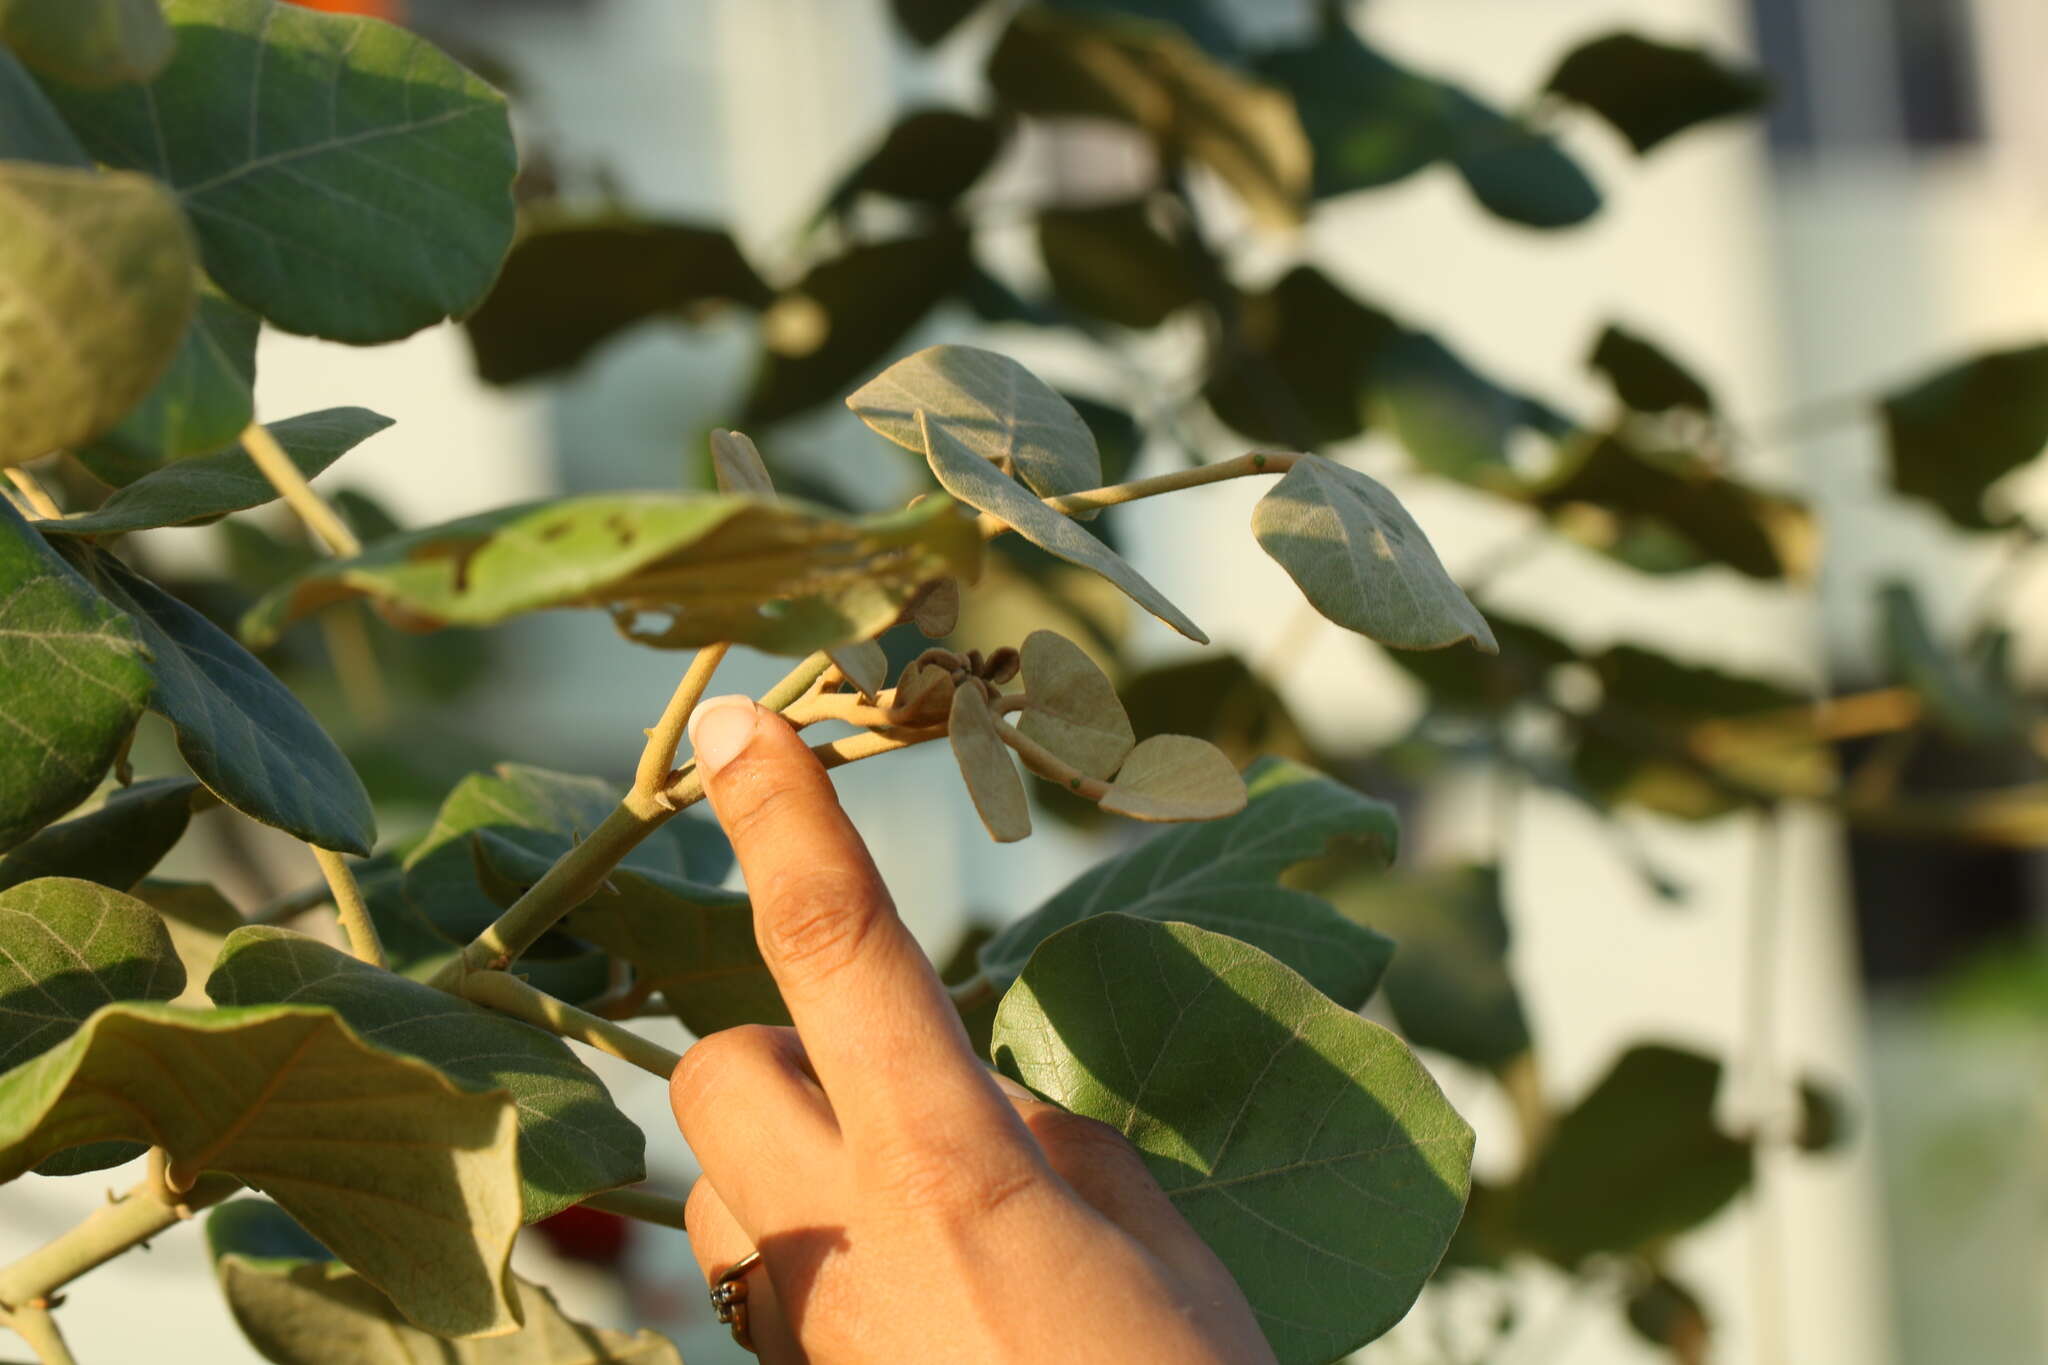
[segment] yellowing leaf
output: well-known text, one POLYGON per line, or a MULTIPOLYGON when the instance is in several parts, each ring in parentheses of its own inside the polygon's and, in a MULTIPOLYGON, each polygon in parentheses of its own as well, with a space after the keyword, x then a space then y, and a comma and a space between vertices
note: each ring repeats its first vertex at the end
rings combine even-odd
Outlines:
POLYGON ((1013 842, 1029 836, 1031 825, 1024 785, 1007 748, 997 731, 997 722, 978 686, 971 682, 954 690, 949 717, 949 740, 978 814, 995 842, 1013 842))
POLYGON ((1103 810, 1140 820, 1163 822, 1219 819, 1245 809, 1248 795, 1242 779, 1225 754, 1205 741, 1190 736, 1164 735, 1149 737, 1134 748, 1099 804, 1103 810))
POLYGON ((1051 631, 1039 630, 1027 637, 1022 647, 1022 679, 1030 704, 1017 724, 1020 732, 1091 778, 1106 779, 1116 773, 1137 742, 1134 732, 1113 685, 1087 654, 1067 638, 1051 631))

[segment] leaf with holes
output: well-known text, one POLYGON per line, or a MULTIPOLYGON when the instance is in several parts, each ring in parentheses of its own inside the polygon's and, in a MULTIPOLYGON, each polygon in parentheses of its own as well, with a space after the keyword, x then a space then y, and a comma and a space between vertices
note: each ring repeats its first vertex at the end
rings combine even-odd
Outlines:
POLYGON ((1017 724, 1020 732, 1091 778, 1106 779, 1117 773, 1137 741, 1113 684, 1089 656, 1069 639, 1053 631, 1039 630, 1026 637, 1021 649, 1021 680, 1030 703, 1017 724))
POLYGON ((0 162, 0 466, 18 464, 88 440, 115 426, 149 391, 171 363, 196 302, 192 241, 176 202, 148 176, 14 162, 0 162))
POLYGON ((196 780, 175 777, 145 781, 114 790, 96 810, 48 827, 0 858, 0 890, 39 877, 76 877, 124 892, 142 880, 184 835, 191 814, 213 800, 196 780))
POLYGON ((1422 530, 1390 491, 1368 476, 1318 456, 1306 455, 1255 506, 1252 525, 1260 546, 1288 572, 1310 603, 1328 619, 1386 645, 1411 649, 1443 648, 1469 640, 1483 652, 1497 652, 1497 644, 1483 617, 1443 568, 1422 530))
POLYGON ((1010 751, 997 732, 1001 722, 996 719, 978 685, 971 683, 955 688, 950 706, 948 733, 953 753, 974 805, 992 839, 1000 843, 1017 841, 1030 835, 1031 823, 1025 791, 1010 751))
POLYGON ((321 562, 275 590, 244 618, 243 635, 259 645, 273 641, 286 625, 332 602, 369 596, 420 627, 481 626, 545 608, 590 606, 610 609, 634 641, 668 648, 729 641, 792 655, 869 637, 893 625, 903 606, 931 579, 978 573, 982 542, 977 531, 948 498, 929 498, 914 508, 853 520, 797 502, 720 494, 604 494, 519 505, 380 540, 355 557, 321 562), (665 627, 638 625, 639 613, 665 614, 665 627))
POLYGON ((921 408, 915 416, 924 427, 924 448, 933 471, 946 491, 963 502, 998 518, 1032 544, 1060 558, 1102 576, 1149 611, 1195 642, 1206 644, 1209 637, 1123 559, 1071 519, 1047 505, 965 443, 948 426, 929 424, 921 408))
POLYGON ((648 1329, 633 1333, 591 1327, 566 1316, 547 1289, 515 1275, 510 1282, 524 1325, 509 1335, 455 1344, 411 1326, 384 1294, 337 1261, 273 1203, 237 1198, 210 1211, 205 1235, 223 1293, 239 1327, 265 1359, 287 1365, 414 1365, 429 1359, 464 1365, 683 1365, 675 1346, 648 1329))
POLYGON ((1093 433, 1072 405, 1017 362, 1001 354, 973 347, 949 344, 930 347, 898 361, 846 399, 847 406, 875 431, 908 450, 926 455, 930 445, 920 431, 920 413, 926 424, 1045 497, 1098 487, 1101 482, 1100 458, 1093 433))
POLYGON ((288 1006, 193 1011, 167 1006, 123 1003, 101 1007, 68 1041, 0 1077, 0 1181, 10 1180, 59 1150, 102 1140, 153 1142, 166 1149, 169 1179, 180 1186, 209 1171, 225 1172, 270 1195, 314 1236, 386 1293, 411 1321, 446 1336, 493 1334, 516 1328, 506 1265, 520 1223, 515 1108, 505 1092, 470 1093, 425 1063, 366 1044, 330 1009, 288 1006))
POLYGON ((148 84, 93 91, 52 83, 50 93, 90 151, 108 164, 147 172, 168 184, 196 228, 207 272, 229 296, 285 330, 363 344, 392 340, 475 308, 493 282, 513 237, 515 152, 504 97, 429 44, 403 29, 359 16, 316 12, 276 0, 165 0, 177 45, 170 64, 148 84))
POLYGON ((91 795, 132 732, 150 690, 149 655, 130 620, 98 594, 31 529, 5 498, 0 498, 0 850, 10 849, 91 795))
POLYGON ((127 613, 151 653, 155 684, 148 704, 173 724, 180 753, 195 775, 220 799, 244 814, 319 847, 367 855, 375 841, 375 820, 369 797, 351 765, 304 706, 265 666, 197 611, 130 571, 111 554, 84 550, 96 586, 127 613))
POLYGON ((1474 1134, 1401 1040, 1318 993, 1309 982, 1255 947, 1197 927, 1105 913, 1072 925, 1041 944, 997 1011, 993 1055, 1001 1070, 1071 1111, 1110 1123, 1131 1140, 1174 1204, 1237 1279, 1282 1365, 1331 1361, 1385 1332, 1408 1312, 1459 1224, 1468 1188, 1474 1134))
POLYGON ((66 877, 45 877, 0 890, 0 1073, 12 1068, 66 1040, 98 1007, 118 1001, 166 1001, 184 990, 185 974, 162 920, 146 903, 102 885, 66 877))
POLYGON ((1297 763, 1265 758, 1246 771, 1246 809, 1225 819, 1163 831, 1135 847, 1088 870, 1027 916, 1001 930, 979 951, 980 970, 1000 989, 1016 979, 1039 944, 1063 928, 1095 915, 1115 912, 1152 920, 1186 922, 1235 937, 1270 953, 1348 1009, 1364 1006, 1385 972, 1394 945, 1382 935, 1349 922, 1320 898, 1283 884, 1282 875, 1298 864, 1341 851, 1383 866, 1393 858, 1399 831, 1392 809, 1297 763))
MULTIPOLYGON (((100 536, 160 527, 207 525, 228 514, 269 503, 280 495, 238 444, 208 455, 178 462, 144 476, 113 494, 96 510, 52 521, 41 527, 46 533, 100 536)), ((363 408, 336 408, 268 424, 268 428, 301 473, 310 480, 366 438, 389 427, 392 420, 363 408)))
POLYGON ((523 1217, 528 1223, 544 1218, 595 1193, 645 1180, 644 1140, 638 1128, 616 1109, 603 1085, 560 1039, 522 1022, 359 961, 312 938, 268 926, 248 926, 228 936, 206 988, 217 1006, 316 1005, 333 1009, 367 1043, 422 1060, 469 1090, 509 1092, 517 1110, 523 1217))
POLYGON ((256 316, 204 286, 169 369, 146 396, 115 427, 72 453, 99 479, 115 487, 127 485, 168 463, 206 454, 232 445, 254 417, 253 389, 256 343, 261 324, 256 316))

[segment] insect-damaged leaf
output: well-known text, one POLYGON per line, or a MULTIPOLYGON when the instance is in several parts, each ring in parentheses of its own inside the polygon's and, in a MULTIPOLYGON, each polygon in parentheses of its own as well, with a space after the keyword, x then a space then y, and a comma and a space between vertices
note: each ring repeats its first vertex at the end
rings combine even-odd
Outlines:
POLYGON ((186 976, 161 919, 146 903, 96 883, 65 877, 45 877, 0 890, 0 1071, 5 1071, 62 1042, 99 1007, 117 1001, 166 1001, 184 990, 186 976))
POLYGON ((927 424, 1045 497, 1091 489, 1101 485, 1100 457, 1092 430, 1068 401, 1008 356, 969 346, 948 344, 929 347, 896 362, 846 399, 847 406, 875 431, 913 453, 926 454, 929 446, 919 428, 919 413, 927 424))
MULTIPOLYGON (((50 521, 39 528, 50 534, 109 535, 156 527, 206 525, 230 513, 266 504, 280 495, 237 444, 214 453, 177 462, 143 476, 113 494, 96 510, 50 521)), ((268 424, 268 429, 300 472, 310 480, 366 438, 390 426, 392 420, 363 408, 336 408, 268 424)))
POLYGON ((1272 954, 1348 1009, 1365 1005, 1385 970, 1393 945, 1378 933, 1347 921, 1319 897, 1282 885, 1281 875, 1300 863, 1343 849, 1382 865, 1392 860, 1398 834, 1392 809, 1299 764, 1266 758, 1246 772, 1246 809, 1228 818, 1160 832, 1128 852, 1095 865, 1030 914, 997 933, 979 952, 980 970, 1000 988, 1016 978, 1039 944, 1058 930, 1093 915, 1115 912, 1153 920, 1186 922, 1233 936, 1272 954))
POLYGON ((242 622, 245 639, 268 644, 289 623, 329 603, 357 596, 371 597, 421 627, 488 625, 525 612, 554 607, 593 606, 612 609, 634 641, 672 648, 727 640, 792 655, 871 636, 889 627, 919 588, 933 579, 979 572, 980 534, 947 498, 929 498, 912 509, 854 520, 791 501, 720 494, 606 494, 519 505, 380 540, 355 557, 318 563, 259 602, 242 622), (667 626, 642 628, 631 619, 639 613, 668 614, 667 626))
POLYGON ((1630 32, 1616 32, 1587 42, 1568 53, 1547 83, 1547 91, 1591 108, 1623 135, 1638 154, 1646 154, 1671 137, 1700 124, 1757 110, 1768 101, 1770 85, 1759 71, 1727 63, 1702 48, 1661 43, 1630 32))
POLYGON ((1484 652, 1497 652, 1497 644, 1482 615, 1446 573, 1423 532, 1391 492, 1367 475, 1315 455, 1304 455, 1255 507, 1252 526, 1260 546, 1288 572, 1310 603, 1328 619, 1386 645, 1408 649, 1437 649, 1469 640, 1484 652))
MULTIPOLYGON (((945 490, 961 501, 997 517, 1031 543, 1064 560, 1097 573, 1169 625, 1200 644, 1209 642, 1206 635, 1122 558, 1070 518, 1047 505, 960 440, 949 427, 927 425, 924 449, 934 473, 945 490)), ((925 424, 924 413, 919 409, 916 420, 925 424)))
POLYGON ((1120 769, 1137 740, 1112 682, 1083 650, 1056 632, 1039 629, 1026 638, 1021 649, 1021 679, 1031 703, 1018 722, 1019 731, 1089 777, 1107 779, 1120 769))
POLYGON ((286 1365, 413 1365, 438 1358, 466 1365, 683 1365, 676 1347, 649 1329, 631 1333, 592 1327, 565 1316, 547 1288, 514 1275, 510 1282, 525 1325, 509 1335, 455 1343, 413 1327, 384 1294, 340 1263, 274 1204, 254 1199, 236 1199, 209 1213, 205 1234, 222 1291, 239 1327, 264 1358, 286 1365))
POLYGON ((191 778, 160 778, 115 789, 96 810, 47 827, 0 858, 0 890, 39 877, 75 877, 125 892, 141 881, 183 836, 193 810, 213 799, 191 778))
POLYGON ((1309 982, 1255 947, 1197 927, 1106 914, 1073 925, 1042 944, 997 1011, 993 1055, 1001 1069, 1067 1109, 1111 1123, 1131 1140, 1176 1207, 1233 1273, 1282 1365, 1311 1365, 1337 1358, 1384 1332, 1405 1315, 1442 1255, 1460 1219, 1469 1181, 1473 1134, 1413 1054, 1395 1036, 1318 993, 1309 982))
POLYGON ((359 961, 319 941, 276 927, 248 926, 229 935, 206 986, 217 1006, 316 1005, 331 1008, 368 1043, 429 1062, 447 1077, 472 1090, 510 1092, 517 1112, 523 1217, 531 1223, 596 1193, 645 1179, 642 1133, 615 1107, 600 1080, 558 1038, 522 1022, 359 961))
POLYGON ((0 401, 0 466, 20 463, 89 440, 114 426, 146 395, 171 363, 195 304, 195 259, 190 235, 177 205, 160 185, 143 175, 0 161, 0 401))
POLYGON ((151 688, 146 653, 134 625, 62 560, 4 499, 0 497, 0 737, 0 849, 11 848, 91 795, 133 729, 151 688))
POLYGON ((231 445, 252 420, 255 353, 260 324, 258 317, 203 286, 194 311, 167 371, 144 398, 111 430, 73 452, 94 476, 114 487, 129 484, 164 464, 212 452, 231 445))
POLYGON ((1009 749, 996 730, 999 724, 977 685, 972 682, 954 689, 949 716, 949 741, 975 808, 995 842, 1011 842, 1028 837, 1032 828, 1024 786, 1009 749))
POLYGON ((273 0, 165 0, 177 41, 170 64, 149 83, 94 92, 53 84, 49 92, 92 153, 109 164, 147 172, 170 185, 198 233, 207 272, 229 296, 286 330, 359 343, 389 341, 475 307, 495 278, 514 231, 512 184, 517 162, 504 97, 429 44, 401 28, 357 16, 321 13, 273 0))
POLYGON ((330 1010, 292 1005, 198 1011, 125 1002, 100 1008, 68 1041, 0 1077, 0 1181, 9 1180, 61 1149, 107 1140, 151 1141, 166 1149, 170 1179, 181 1184, 209 1171, 225 1172, 270 1195, 314 1236, 384 1291, 414 1323, 448 1336, 505 1332, 517 1327, 505 1267, 521 1220, 514 1106, 505 1092, 469 1093, 425 1063, 366 1044, 330 1010))

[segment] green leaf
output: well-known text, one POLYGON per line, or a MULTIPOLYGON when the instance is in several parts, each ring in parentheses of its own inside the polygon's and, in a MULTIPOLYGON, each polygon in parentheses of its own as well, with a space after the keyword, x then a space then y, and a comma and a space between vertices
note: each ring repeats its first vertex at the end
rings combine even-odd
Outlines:
POLYGON ((366 1042, 432 1064, 440 1073, 471 1090, 509 1092, 517 1109, 523 1216, 530 1223, 600 1192, 646 1179, 641 1130, 616 1109, 602 1083, 559 1038, 514 1019, 370 965, 306 936, 268 926, 247 926, 229 935, 206 987, 212 1000, 223 1007, 278 1004, 331 1007, 366 1042))
POLYGON ((183 836, 192 813, 206 798, 199 783, 187 777, 154 779, 115 789, 98 809, 44 829, 0 858, 0 890, 40 877, 76 877, 120 891, 128 891, 141 881, 183 836))
POLYGON ((210 1003, 204 987, 228 935, 244 925, 244 918, 216 888, 208 884, 147 878, 134 888, 133 895, 158 913, 169 933, 172 946, 185 970, 185 989, 171 1000, 176 1005, 205 1009, 210 1003))
POLYGON ((172 56, 173 36, 155 0, 0 0, 0 43, 14 50, 23 60, 45 74, 84 85, 96 86, 152 79, 172 56))
POLYGON ((1520 429, 1554 429, 1561 423, 1538 404, 1498 386, 1477 373, 1433 336, 1405 331, 1386 340, 1373 355, 1370 390, 1375 419, 1390 429, 1417 463, 1437 473, 1489 490, 1511 495, 1519 493, 1523 483, 1510 462, 1510 443, 1520 429))
POLYGON ((1160 229, 1146 199, 1075 208, 1054 207, 1041 210, 1037 220, 1038 243, 1057 296, 1069 308, 1128 328, 1150 329, 1201 297, 1184 248, 1160 229))
POLYGON ((691 224, 649 220, 616 213, 581 217, 559 210, 536 214, 530 212, 494 286, 465 324, 480 376, 488 383, 507 384, 572 368, 606 340, 652 318, 681 315, 695 306, 721 301, 764 308, 773 296, 725 230, 691 224))
POLYGON ((1452 118, 1457 146, 1452 162, 1477 200, 1493 214, 1532 228, 1557 229, 1579 225, 1596 215, 1603 204, 1599 189, 1551 137, 1503 115, 1461 91, 1452 90, 1452 118))
POLYGON ((1660 413, 1686 408, 1707 416, 1716 411, 1711 393, 1701 381, 1663 349, 1643 337, 1612 323, 1603 330, 1589 359, 1589 366, 1606 377, 1624 405, 1635 412, 1660 413))
POLYGON ((145 396, 170 364, 195 303, 194 258, 190 235, 175 200, 146 176, 16 162, 0 162, 0 412, 0 466, 17 464, 90 439, 114 426, 145 396))
POLYGON ((1180 735, 1153 735, 1136 745, 1097 804, 1104 811, 1147 822, 1211 821, 1236 814, 1246 806, 1245 785, 1225 754, 1203 739, 1180 735))
POLYGON ((199 613, 102 551, 81 551, 101 592, 127 612, 151 654, 154 684, 148 705, 171 722, 188 768, 222 801, 246 815, 320 847, 366 855, 375 841, 375 818, 368 795, 350 764, 305 707, 262 663, 199 613))
POLYGON ((914 235, 858 245, 814 267, 763 316, 765 351, 743 414, 747 421, 766 422, 798 413, 837 396, 866 373, 937 304, 965 283, 971 266, 968 234, 955 224, 941 223, 914 235))
POLYGON ((1390 316, 1358 301, 1314 267, 1297 265, 1264 294, 1245 296, 1240 305, 1245 347, 1220 359, 1203 392, 1219 419, 1252 439, 1291 448, 1305 448, 1350 439, 1365 428, 1367 377, 1381 350, 1403 332, 1390 316))
POLYGON ((37 535, 5 499, 0 498, 0 736, 0 850, 11 848, 91 795, 131 734, 150 689, 147 654, 131 621, 99 595, 37 535))
POLYGON ((1674 1359, 1704 1359, 1712 1339, 1711 1322, 1698 1296, 1684 1285, 1660 1272, 1631 1292, 1624 1307, 1624 1315, 1631 1328, 1644 1340, 1671 1351, 1674 1359))
POLYGON ((926 46, 932 46, 944 38, 982 4, 984 0, 890 0, 897 21, 914 40, 926 46))
POLYGON ((0 161, 29 161, 88 170, 95 164, 24 66, 4 45, 0 45, 0 161))
POLYGON ((68 1041, 0 1077, 0 1182, 13 1178, 58 1150, 105 1139, 152 1142, 166 1148, 169 1178, 180 1185, 210 1170, 232 1175, 270 1195, 323 1244, 384 1291, 414 1323, 445 1335, 494 1334, 516 1328, 505 1267, 520 1223, 515 1108, 505 1093, 469 1093, 425 1063, 369 1046, 330 1010, 288 1006, 193 1011, 158 1005, 118 1004, 101 1007, 68 1041))
POLYGON ((1319 456, 1304 455, 1255 507, 1252 527, 1260 546, 1288 572, 1310 603, 1328 619, 1386 645, 1408 649, 1444 648, 1468 640, 1485 653, 1497 652, 1497 643, 1483 616, 1446 573, 1423 532, 1390 491, 1368 476, 1319 456))
POLYGON ((794 501, 704 494, 602 494, 517 505, 377 541, 354 558, 324 561, 276 589, 243 619, 243 635, 257 645, 270 644, 289 623, 335 601, 367 596, 399 612, 415 627, 483 626, 543 608, 587 606, 611 609, 630 640, 663 648, 731 641, 791 655, 870 637, 889 627, 920 587, 936 578, 977 574, 981 550, 980 534, 947 498, 930 498, 913 508, 852 521, 794 501), (667 614, 667 626, 642 628, 634 621, 639 613, 667 614))
POLYGON ((787 1025, 791 1020, 755 939, 750 901, 746 896, 654 872, 620 870, 610 877, 619 894, 596 896, 564 921, 567 931, 633 966, 634 984, 659 993, 687 1029, 699 1036, 743 1024, 787 1025))
POLYGON ((1547 91, 1585 106, 1614 126, 1640 156, 1673 136, 1704 123, 1751 112, 1769 103, 1770 82, 1756 69, 1733 66, 1701 48, 1661 43, 1631 32, 1616 32, 1584 43, 1567 54, 1546 84, 1547 91))
POLYGON ((169 369, 150 392, 118 425, 73 453, 98 478, 116 488, 133 482, 165 464, 216 451, 233 444, 254 417, 253 386, 259 319, 209 288, 201 287, 198 304, 169 369))
POLYGON ((1488 620, 1500 650, 1492 656, 1474 651, 1388 651, 1387 657, 1425 686, 1431 707, 1487 714, 1505 712, 1528 698, 1547 695, 1554 668, 1578 658, 1575 650, 1548 630, 1495 612, 1488 620))
POLYGON ((150 173, 171 186, 196 228, 208 273, 229 296, 285 330, 363 344, 393 340, 476 307, 490 287, 513 237, 515 154, 504 97, 423 40, 397 27, 357 16, 316 12, 274 0, 165 0, 177 41, 173 60, 150 84, 96 92, 54 85, 49 92, 92 153, 109 164, 150 173))
POLYGON ((1463 865, 1396 874, 1379 871, 1347 874, 1321 891, 1346 917, 1386 935, 1393 943, 1393 959, 1383 991, 1401 1031, 1413 1044, 1496 1070, 1530 1049, 1529 1025, 1506 963, 1509 937, 1498 867, 1463 865))
POLYGON ((1298 864, 1344 849, 1384 866, 1393 858, 1399 832, 1392 809, 1299 764, 1265 758, 1246 771, 1246 809, 1224 820, 1191 824, 1156 834, 1133 849, 1094 866, 1024 918, 1004 928, 980 950, 980 970, 1001 989, 1017 978, 1040 944, 1066 926, 1108 912, 1161 921, 1181 921, 1229 935, 1268 952, 1346 1008, 1359 1008, 1373 995, 1394 948, 1382 935, 1347 921, 1319 897, 1282 885, 1281 876, 1298 864))
POLYGON ((1089 777, 1106 779, 1118 772, 1136 744, 1135 732, 1111 681, 1085 652, 1068 639, 1050 630, 1038 630, 1027 636, 1021 648, 1020 677, 1031 703, 1016 723, 1019 731, 1089 777))
POLYGON ((1395 1036, 1324 997, 1307 981, 1257 948, 1199 928, 1110 914, 1085 920, 1046 940, 999 1006, 993 1053, 1001 1069, 1063 1107, 1114 1125, 1132 1141, 1174 1204, 1237 1279, 1282 1365, 1330 1361, 1385 1332, 1406 1314, 1454 1234, 1467 1194, 1473 1135, 1414 1056, 1395 1036))
POLYGON ((1313 194, 1321 198, 1393 184, 1451 154, 1456 149, 1451 120, 1456 108, 1448 86, 1399 66, 1365 43, 1347 25, 1327 28, 1310 45, 1267 53, 1258 61, 1261 72, 1291 91, 1314 153, 1313 194))
POLYGON ((161 918, 144 902, 93 882, 52 875, 0 890, 0 1073, 17 1066, 64 1041, 100 1006, 119 1001, 170 1000, 185 988, 185 973, 161 918))
MULTIPOLYGON (((2027 716, 2023 705, 2003 669, 2005 644, 1998 644, 1978 657, 1965 658, 1939 644, 1910 583, 1890 583, 1881 592, 1882 654, 1890 674, 1918 694, 1932 719, 1956 741, 1968 745, 2025 744, 2027 716)), ((1992 637, 1994 641, 2010 640, 2004 635, 1992 637)))
POLYGON ((264 1200, 238 1199, 216 1207, 207 1217, 206 1236, 222 1291, 239 1327, 264 1358, 286 1365, 414 1365, 430 1359, 456 1365, 684 1365, 676 1347, 649 1329, 632 1334, 589 1326, 566 1316, 546 1288, 514 1275, 510 1282, 524 1325, 511 1335, 458 1343, 413 1328, 384 1294, 335 1261, 281 1210, 264 1200))
POLYGON ((852 169, 827 198, 825 213, 844 213, 865 192, 937 208, 952 204, 990 168, 1008 136, 1006 122, 940 107, 912 111, 897 122, 874 152, 852 169))
MULTIPOLYGON (((98 509, 41 524, 45 533, 102 536, 160 527, 207 525, 225 515, 269 503, 280 495, 237 443, 209 455, 183 460, 145 475, 111 495, 98 509)), ((299 471, 310 480, 366 438, 391 426, 391 419, 362 408, 334 408, 267 425, 299 471)))
POLYGON ((1998 525, 1985 513, 1984 496, 1991 485, 2048 448, 2048 342, 2039 345, 1983 354, 1939 371, 1885 396, 1882 405, 1892 484, 1899 492, 1931 502, 1959 527, 1977 531, 1998 525))
POLYGON ((1001 519, 1024 539, 1059 558, 1102 576, 1153 614, 1197 643, 1207 644, 1209 638, 1128 563, 1067 516, 1046 505, 963 440, 951 426, 927 421, 921 408, 915 415, 923 429, 922 447, 941 486, 960 501, 1001 519))
POLYGON ((1721 1063, 1696 1053, 1664 1045, 1639 1045, 1626 1051, 1606 1076, 1576 1106, 1559 1118, 1519 1184, 1511 1214, 1519 1237, 1566 1267, 1597 1253, 1634 1251, 1705 1223, 1749 1185, 1753 1162, 1750 1144, 1721 1132, 1714 1123, 1714 1103, 1722 1072, 1721 1063))
POLYGON ((979 686, 971 683, 954 688, 949 711, 948 737, 956 762, 977 812, 994 842, 1003 843, 1021 840, 1031 833, 1031 820, 1024 786, 1010 750, 998 733, 998 724, 979 686))
POLYGON ((873 430, 906 449, 924 455, 928 446, 919 429, 919 418, 950 436, 954 446, 964 447, 1046 498, 1101 486, 1100 458, 1093 433, 1072 405, 1017 362, 998 353, 968 346, 948 344, 929 347, 895 363, 846 399, 847 406, 873 430))

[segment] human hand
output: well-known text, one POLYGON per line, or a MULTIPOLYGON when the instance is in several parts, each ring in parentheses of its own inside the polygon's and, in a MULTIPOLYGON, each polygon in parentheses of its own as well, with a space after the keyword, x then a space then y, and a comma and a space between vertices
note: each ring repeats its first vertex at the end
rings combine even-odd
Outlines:
POLYGON ((756 934, 796 1028, 742 1027, 707 1036, 688 1051, 671 1080, 672 1109, 705 1174, 690 1194, 685 1222, 707 1281, 758 1248, 762 1263, 747 1275, 748 1322, 755 1350, 772 1365, 903 1365, 907 1362, 1271 1365, 1273 1357, 1236 1282, 1176 1211, 1134 1150, 1116 1130, 1039 1100, 978 1061, 941 981, 904 925, 820 763, 783 719, 741 696, 705 702, 689 725, 698 765, 752 892, 756 934))

